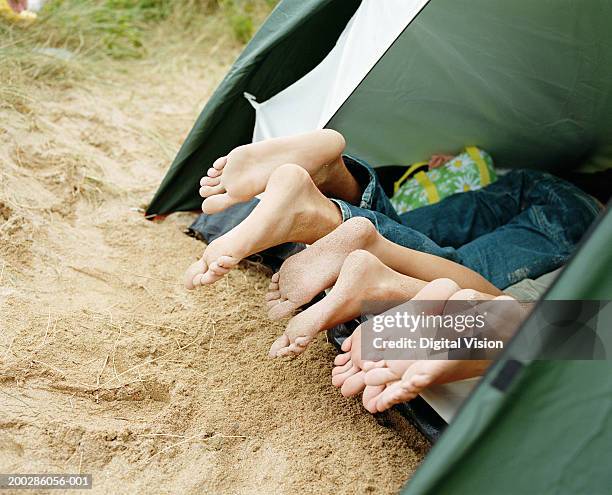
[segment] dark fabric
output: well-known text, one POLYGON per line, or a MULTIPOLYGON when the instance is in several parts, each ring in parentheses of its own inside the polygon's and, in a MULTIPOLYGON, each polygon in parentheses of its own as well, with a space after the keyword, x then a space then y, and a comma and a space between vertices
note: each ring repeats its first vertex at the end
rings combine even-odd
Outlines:
POLYGON ((603 204, 607 204, 611 197, 612 193, 612 168, 603 171, 592 173, 566 172, 558 175, 561 177, 597 199, 603 204))

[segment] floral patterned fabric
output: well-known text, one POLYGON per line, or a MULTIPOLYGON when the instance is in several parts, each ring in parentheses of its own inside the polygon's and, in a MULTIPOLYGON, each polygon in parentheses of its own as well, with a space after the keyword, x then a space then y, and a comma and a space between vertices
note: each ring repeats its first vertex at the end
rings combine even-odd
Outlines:
POLYGON ((456 193, 480 189, 497 179, 491 156, 486 152, 475 147, 471 147, 438 168, 418 172, 411 178, 399 185, 396 184, 396 190, 390 201, 399 215, 426 205, 436 203, 444 198, 456 193))

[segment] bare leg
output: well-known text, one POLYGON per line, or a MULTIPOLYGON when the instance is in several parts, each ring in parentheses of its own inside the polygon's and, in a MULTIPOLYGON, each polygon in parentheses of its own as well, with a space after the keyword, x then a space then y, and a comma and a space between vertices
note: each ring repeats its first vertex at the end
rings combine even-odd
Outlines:
POLYGON ((207 246, 201 259, 190 266, 185 274, 185 286, 189 289, 202 285, 214 283, 238 264, 240 260, 270 247, 287 242, 299 242, 312 243, 329 233, 342 222, 342 216, 337 206, 319 191, 306 171, 298 165, 287 164, 280 167, 273 172, 266 188, 265 196, 246 219, 227 233, 212 242, 207 246))
POLYGON ((353 203, 359 201, 362 193, 359 185, 346 167, 341 157, 345 144, 343 136, 332 129, 324 129, 294 136, 277 138, 238 147, 225 156, 217 159, 200 182, 200 195, 205 198, 202 208, 205 213, 215 213, 237 203, 249 200, 263 192, 270 176, 279 166, 289 163, 297 164, 305 169, 323 194, 353 203))
POLYGON ((274 319, 281 318, 291 314, 298 308, 308 302, 320 292, 332 286, 337 279, 344 261, 351 251, 362 249, 374 254, 382 263, 400 273, 426 282, 439 278, 451 278, 461 287, 474 289, 495 296, 503 293, 477 273, 452 261, 397 245, 383 237, 369 220, 361 217, 356 217, 349 220, 305 250, 289 258, 282 266, 278 274, 273 277, 268 294, 269 316, 274 319))

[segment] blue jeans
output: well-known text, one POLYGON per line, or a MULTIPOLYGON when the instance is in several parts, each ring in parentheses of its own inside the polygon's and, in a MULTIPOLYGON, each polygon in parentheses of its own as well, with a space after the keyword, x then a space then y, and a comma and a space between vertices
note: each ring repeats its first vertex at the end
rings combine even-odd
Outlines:
POLYGON ((363 160, 346 155, 344 159, 347 166, 364 188, 360 205, 356 206, 341 200, 332 200, 339 206, 344 221, 356 216, 369 218, 383 236, 399 245, 445 258, 461 264, 479 273, 497 287, 503 289, 525 278, 534 278, 551 271, 566 263, 578 243, 599 212, 600 207, 595 199, 570 183, 544 172, 533 170, 515 170, 504 175, 492 184, 482 189, 453 195, 437 203, 398 215, 383 190, 373 169, 363 160))

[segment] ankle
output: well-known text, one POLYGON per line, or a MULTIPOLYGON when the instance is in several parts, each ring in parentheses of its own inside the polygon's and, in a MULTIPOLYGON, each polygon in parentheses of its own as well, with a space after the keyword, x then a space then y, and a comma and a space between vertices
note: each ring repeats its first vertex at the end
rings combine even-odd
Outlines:
POLYGON ((320 238, 326 236, 337 228, 343 223, 343 219, 342 212, 338 204, 332 201, 328 201, 327 209, 325 209, 324 216, 325 220, 322 222, 323 226, 322 232, 324 232, 320 238))

